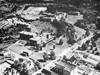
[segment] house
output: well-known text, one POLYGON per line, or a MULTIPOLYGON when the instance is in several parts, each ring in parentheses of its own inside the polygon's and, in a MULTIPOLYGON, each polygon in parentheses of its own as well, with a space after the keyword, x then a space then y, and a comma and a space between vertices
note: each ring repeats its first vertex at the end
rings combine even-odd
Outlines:
POLYGON ((36 27, 35 26, 28 23, 16 20, 14 20, 14 22, 16 25, 16 27, 18 27, 29 32, 37 32, 38 34, 38 31, 36 27))
POLYGON ((25 31, 21 31, 20 33, 19 31, 20 37, 20 39, 25 40, 31 40, 29 39, 37 36, 37 34, 35 33, 33 33, 25 31))
POLYGON ((90 64, 95 67, 100 61, 100 57, 96 55, 87 53, 85 52, 77 51, 77 49, 75 54, 74 52, 74 56, 80 58, 82 60, 83 60, 89 64, 90 64))
POLYGON ((57 74, 54 75, 58 74, 56 75, 70 75, 70 72, 76 67, 72 64, 68 63, 64 63, 61 61, 55 64, 56 66, 51 69, 51 71, 57 74))
POLYGON ((35 46, 37 46, 37 44, 41 44, 42 42, 41 43, 41 38, 39 36, 37 37, 30 38, 30 45, 35 46))
POLYGON ((23 14, 20 16, 26 20, 31 20, 29 21, 34 20, 38 20, 40 16, 40 15, 27 14, 23 14))
POLYGON ((45 69, 43 69, 41 73, 45 75, 52 75, 51 72, 45 69))
POLYGON ((54 39, 55 36, 53 36, 49 33, 45 32, 46 33, 43 33, 40 35, 36 37, 30 38, 31 45, 32 44, 37 44, 43 46, 45 45, 43 44, 46 44, 54 39))
POLYGON ((10 68, 11 65, 9 63, 5 62, 4 61, 1 65, 0 63, 0 75, 3 75, 3 73, 6 68, 10 68))
POLYGON ((84 65, 79 65, 81 66, 78 66, 74 69, 72 70, 70 75, 88 75, 95 70, 84 65))
POLYGON ((72 70, 70 75, 100 75, 100 72, 92 68, 88 67, 84 65, 79 65, 81 66, 78 66, 74 69, 72 70))

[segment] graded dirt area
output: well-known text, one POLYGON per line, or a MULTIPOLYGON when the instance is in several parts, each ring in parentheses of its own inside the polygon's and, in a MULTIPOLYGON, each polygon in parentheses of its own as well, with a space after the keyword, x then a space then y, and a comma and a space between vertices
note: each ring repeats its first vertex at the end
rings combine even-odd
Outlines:
POLYGON ((31 25, 35 25, 38 31, 41 32, 43 29, 48 30, 48 28, 53 29, 53 33, 54 33, 58 32, 56 31, 57 29, 48 22, 35 21, 34 20, 31 24, 31 25))

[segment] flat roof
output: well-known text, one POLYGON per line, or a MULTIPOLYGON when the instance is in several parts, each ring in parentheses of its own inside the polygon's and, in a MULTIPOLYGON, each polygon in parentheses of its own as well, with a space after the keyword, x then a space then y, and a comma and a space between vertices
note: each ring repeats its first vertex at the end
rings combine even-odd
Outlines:
POLYGON ((85 73, 89 74, 93 71, 95 70, 91 68, 84 65, 81 65, 76 68, 83 71, 85 71, 85 73))
POLYGON ((25 31, 22 31, 18 33, 29 35, 37 36, 36 35, 38 34, 34 33, 33 33, 25 31))
POLYGON ((40 37, 36 37, 34 38, 30 38, 30 40, 32 40, 39 41, 40 39, 40 37))
POLYGON ((21 15, 21 17, 27 20, 34 20, 39 19, 40 15, 28 14, 24 14, 26 15, 21 15))
POLYGON ((76 66, 67 62, 66 63, 61 61, 57 63, 65 67, 64 69, 70 72, 71 72, 76 66))
POLYGON ((22 12, 25 13, 34 13, 36 11, 40 11, 38 12, 47 10, 47 7, 30 7, 28 8, 22 12))
POLYGON ((14 21, 15 23, 25 25, 29 26, 31 24, 29 24, 25 22, 18 21, 14 21))

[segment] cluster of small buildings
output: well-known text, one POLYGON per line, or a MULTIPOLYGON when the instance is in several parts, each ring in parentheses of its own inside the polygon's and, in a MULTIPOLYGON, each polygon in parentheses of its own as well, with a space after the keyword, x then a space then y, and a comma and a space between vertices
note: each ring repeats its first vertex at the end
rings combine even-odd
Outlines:
MULTIPOLYGON (((71 12, 67 13, 63 12, 56 12, 55 14, 49 13, 46 12, 47 8, 48 7, 39 7, 27 6, 28 7, 26 10, 26 6, 24 6, 21 8, 23 9, 17 10, 16 14, 14 14, 12 18, 8 18, 12 16, 12 15, 7 17, 6 21, 2 21, 0 24, 0 27, 6 29, 5 27, 13 26, 19 29, 17 33, 19 36, 16 42, 7 48, 8 51, 4 53, 4 57, 5 55, 9 56, 9 54, 12 56, 8 57, 9 59, 4 60, 4 61, 0 66, 3 69, 0 69, 0 74, 1 72, 3 73, 6 68, 10 68, 9 73, 6 69, 5 73, 6 71, 5 75, 16 75, 21 75, 22 72, 23 74, 23 71, 26 65, 24 65, 24 68, 16 69, 19 70, 18 74, 14 65, 16 64, 15 60, 16 61, 17 59, 17 66, 20 65, 21 68, 24 63, 25 63, 23 59, 28 60, 28 63, 26 63, 29 70, 28 69, 29 74, 31 70, 32 75, 39 70, 41 70, 40 64, 34 60, 31 56, 35 54, 34 50, 35 51, 38 52, 43 50, 44 47, 50 42, 56 39, 57 38, 55 34, 53 33, 52 29, 45 30, 45 29, 40 32, 39 31, 36 26, 31 24, 30 22, 33 21, 37 20, 45 22, 45 21, 51 23, 55 20, 63 22, 68 23, 69 31, 71 33, 70 29, 71 30, 72 29, 74 30, 74 25, 78 20, 82 20, 83 19, 83 15, 78 12, 71 12), (14 71, 17 74, 13 74, 12 67, 12 63, 14 71), (11 57, 15 57, 14 58, 12 61, 11 57), (19 60, 22 63, 18 63, 19 60), (27 20, 29 22, 24 22, 27 20), (72 26, 71 28, 69 27, 72 26), (8 66, 5 66, 6 65, 8 66)), ((51 60, 49 60, 51 64, 52 62, 52 60, 57 63, 53 63, 55 66, 50 68, 50 70, 49 72, 46 68, 49 63, 43 67, 40 75, 100 75, 100 71, 95 69, 99 66, 99 70, 100 68, 100 54, 97 49, 96 43, 92 37, 94 37, 92 34, 91 38, 89 37, 92 33, 88 30, 84 29, 83 31, 85 31, 83 35, 74 41, 76 42, 69 46, 70 50, 65 49, 66 51, 61 56, 63 57, 59 58, 59 54, 57 57, 53 52, 55 58, 51 60), (76 47, 75 45, 74 48, 74 50, 72 50, 73 48, 70 47, 77 43, 76 47), (84 41, 85 38, 88 38, 88 40, 84 41), (59 59, 60 60, 55 61, 58 57, 59 59), (80 46, 80 42, 82 42, 82 45, 80 46), (66 53, 67 51, 67 54, 64 54, 66 53), (77 46, 78 48, 76 49, 77 46), (80 47, 78 47, 79 45, 80 47)), ((68 35, 70 40, 74 38, 75 37, 70 36, 70 34, 68 33, 65 34, 68 35)), ((48 55, 50 56, 53 58, 53 56, 52 55, 48 55)), ((75 35, 74 31, 73 33, 73 35, 75 35)), ((68 31, 68 28, 66 28, 67 29, 68 31)), ((65 40, 64 42, 66 42, 65 40)), ((49 65, 51 66, 53 65, 49 65)), ((1 73, 0 75, 2 75, 1 73)), ((48 62, 48 59, 47 61, 48 62)), ((43 66, 43 63, 42 64, 43 66)))
POLYGON ((70 52, 69 52, 63 56, 63 59, 59 60, 56 62, 54 62, 54 65, 56 65, 50 68, 52 69, 47 70, 43 71, 45 70, 42 71, 43 75, 67 75, 65 74, 70 75, 99 75, 100 73, 99 69, 100 71, 100 65, 99 67, 100 61, 100 56, 98 55, 92 54, 86 51, 87 50, 83 51, 79 50, 75 49, 76 50, 70 50, 70 52))

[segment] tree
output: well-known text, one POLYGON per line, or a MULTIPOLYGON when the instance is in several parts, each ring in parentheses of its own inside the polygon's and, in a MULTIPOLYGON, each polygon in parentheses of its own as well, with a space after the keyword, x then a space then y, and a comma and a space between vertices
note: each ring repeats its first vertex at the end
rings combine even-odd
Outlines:
POLYGON ((14 67, 17 68, 17 66, 19 63, 19 61, 15 60, 14 63, 14 67))
POLYGON ((87 29, 85 33, 86 36, 89 36, 90 34, 89 30, 87 29))
POLYGON ((55 52, 53 51, 51 51, 50 54, 50 59, 53 60, 56 58, 55 52))
POLYGON ((95 66, 97 67, 93 67, 97 70, 100 70, 100 63, 99 63, 95 66))
POLYGON ((42 67, 40 63, 38 62, 40 61, 33 62, 35 63, 35 64, 38 68, 39 69, 43 68, 42 67))
POLYGON ((61 38, 59 41, 59 45, 62 45, 63 44, 63 40, 61 38))
POLYGON ((18 64, 17 67, 16 67, 18 72, 19 72, 23 71, 23 67, 22 64, 18 64))
POLYGON ((24 62, 23 65, 23 70, 27 70, 27 63, 24 62))
POLYGON ((26 73, 28 75, 32 75, 33 71, 32 73, 32 70, 28 69, 26 73))
POLYGON ((49 58, 47 53, 45 51, 43 55, 44 61, 47 61, 49 58))

